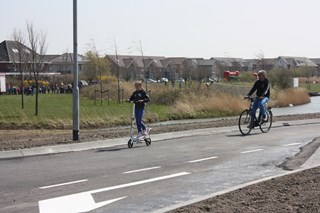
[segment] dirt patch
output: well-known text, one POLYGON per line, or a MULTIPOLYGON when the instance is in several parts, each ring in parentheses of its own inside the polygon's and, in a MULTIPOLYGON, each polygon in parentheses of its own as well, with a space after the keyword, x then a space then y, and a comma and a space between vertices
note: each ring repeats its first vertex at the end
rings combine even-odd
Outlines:
POLYGON ((306 170, 293 174, 272 179, 267 181, 252 185, 221 195, 190 205, 170 211, 168 213, 184 213, 217 212, 221 213, 242 212, 249 213, 253 212, 258 213, 264 212, 299 213, 311 213, 320 212, 320 181, 319 177, 320 173, 320 167, 306 170))

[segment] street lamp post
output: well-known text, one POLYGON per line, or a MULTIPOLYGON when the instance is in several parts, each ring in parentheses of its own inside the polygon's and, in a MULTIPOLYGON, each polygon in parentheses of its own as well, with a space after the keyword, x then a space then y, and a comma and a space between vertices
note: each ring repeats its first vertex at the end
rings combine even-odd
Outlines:
POLYGON ((77 0, 73 0, 73 50, 74 48, 73 55, 74 62, 73 65, 73 141, 78 141, 79 139, 79 97, 78 76, 78 52, 77 31, 77 0))

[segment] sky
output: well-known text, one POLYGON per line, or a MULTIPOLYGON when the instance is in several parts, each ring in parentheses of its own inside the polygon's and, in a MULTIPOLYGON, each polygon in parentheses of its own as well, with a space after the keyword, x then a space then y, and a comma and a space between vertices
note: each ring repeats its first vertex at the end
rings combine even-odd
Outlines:
MULTIPOLYGON (((261 55, 265 58, 274 58, 280 56, 297 56, 313 58, 320 58, 320 29, 319 25, 320 17, 320 0, 315 0, 77 0, 78 18, 78 53, 83 54, 94 47, 101 55, 117 53, 121 55, 135 55, 175 57, 193 57, 202 58, 221 57, 244 58, 257 58, 261 55)), ((48 45, 47 54, 62 54, 66 52, 73 52, 73 0, 0 0, 1 18, 0 42, 12 39, 12 33, 14 29, 25 31, 27 22, 33 24, 36 31, 46 32, 48 45)))

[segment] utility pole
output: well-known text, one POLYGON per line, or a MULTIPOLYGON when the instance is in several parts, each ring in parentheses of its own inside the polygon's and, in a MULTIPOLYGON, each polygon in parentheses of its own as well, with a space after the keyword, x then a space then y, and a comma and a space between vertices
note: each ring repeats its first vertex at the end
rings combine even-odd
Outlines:
POLYGON ((74 61, 73 68, 73 141, 78 141, 79 139, 79 97, 78 76, 78 52, 77 31, 77 0, 73 0, 73 50, 74 48, 73 55, 73 63, 74 61))

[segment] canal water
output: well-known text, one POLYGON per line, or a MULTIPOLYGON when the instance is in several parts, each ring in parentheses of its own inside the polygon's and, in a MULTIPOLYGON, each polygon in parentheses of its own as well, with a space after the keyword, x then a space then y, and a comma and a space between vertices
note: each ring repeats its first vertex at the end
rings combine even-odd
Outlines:
POLYGON ((287 107, 276 108, 272 108, 272 111, 274 116, 285 115, 301 114, 308 113, 320 113, 320 96, 312 96, 314 97, 309 97, 311 98, 311 102, 307 104, 297 106, 287 107))
MULTIPOLYGON (((311 98, 311 102, 307 104, 297 106, 287 107, 276 108, 272 108, 273 116, 288 115, 302 114, 309 113, 320 113, 320 96, 315 96, 313 97, 309 97, 311 98)), ((151 124, 150 125, 150 126, 163 125, 175 124, 184 123, 190 123, 201 122, 205 121, 216 120, 216 118, 207 118, 205 119, 197 119, 181 120, 167 121, 151 124)), ((231 118, 238 117, 236 116, 235 116, 231 118)))

